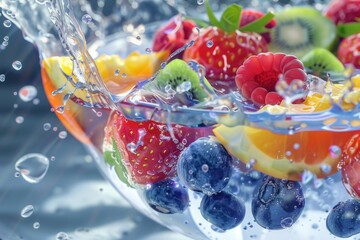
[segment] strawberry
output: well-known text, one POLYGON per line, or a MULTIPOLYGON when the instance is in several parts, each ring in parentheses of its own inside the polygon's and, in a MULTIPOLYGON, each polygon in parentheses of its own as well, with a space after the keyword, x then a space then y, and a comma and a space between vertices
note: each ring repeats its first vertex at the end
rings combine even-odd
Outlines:
MULTIPOLYGON (((301 61, 294 56, 281 53, 270 53, 261 53, 255 56, 252 56, 245 61, 243 65, 238 68, 236 77, 235 78, 236 83, 243 97, 250 100, 258 106, 262 106, 265 104, 269 104, 273 105, 280 104, 283 99, 276 90, 276 85, 282 75, 286 83, 289 85, 296 80, 303 82, 304 88, 307 77, 304 66, 301 61)), ((296 103, 301 102, 301 99, 296 99, 296 103)), ((306 89, 304 89, 304 96, 306 92, 306 89)))
POLYGON ((360 198, 360 134, 355 134, 345 145, 342 152, 340 161, 338 167, 341 171, 343 184, 348 192, 351 196, 356 198, 360 198))
POLYGON ((357 22, 360 17, 360 0, 333 0, 328 6, 325 11, 325 15, 329 18, 336 24, 355 22, 357 22))
POLYGON ((174 177, 176 173, 176 165, 181 151, 201 135, 201 129, 190 128, 178 125, 172 125, 174 136, 172 137, 168 129, 166 124, 150 121, 138 122, 126 119, 121 113, 113 112, 109 119, 107 127, 107 135, 111 135, 115 142, 121 157, 123 166, 127 172, 122 175, 130 176, 130 182, 138 184, 151 184, 167 178, 174 177))
POLYGON ((344 65, 348 64, 352 64, 355 68, 359 68, 360 70, 360 34, 354 34, 356 35, 351 35, 351 36, 344 39, 339 46, 338 51, 338 58, 344 65))
MULTIPOLYGON (((174 52, 178 49, 184 46, 189 39, 193 29, 197 26, 193 21, 184 19, 179 15, 169 20, 166 24, 156 31, 153 41, 153 51, 160 52, 158 51, 168 50, 170 54, 174 52)), ((182 58, 183 52, 182 52, 178 54, 175 57, 182 58)))
POLYGON ((211 26, 201 29, 200 35, 196 37, 195 44, 184 51, 184 59, 188 61, 195 60, 206 68, 206 76, 209 81, 226 80, 229 84, 233 83, 236 73, 237 68, 249 57, 258 53, 267 51, 267 42, 258 34, 253 32, 254 29, 263 30, 265 25, 271 20, 273 16, 272 14, 268 14, 264 17, 251 24, 248 24, 239 30, 242 7, 235 4, 230 5, 224 12, 219 22, 211 10, 207 0, 206 5, 211 26), (249 32, 240 31, 244 29, 249 32))
MULTIPOLYGON (((241 27, 243 27, 265 16, 266 15, 262 12, 258 10, 248 9, 244 9, 241 14, 240 28, 241 27)), ((268 29, 271 29, 275 27, 276 26, 276 22, 273 18, 269 23, 267 23, 265 27, 268 29)), ((265 39, 267 43, 270 43, 271 40, 269 31, 261 34, 264 39, 265 39)))

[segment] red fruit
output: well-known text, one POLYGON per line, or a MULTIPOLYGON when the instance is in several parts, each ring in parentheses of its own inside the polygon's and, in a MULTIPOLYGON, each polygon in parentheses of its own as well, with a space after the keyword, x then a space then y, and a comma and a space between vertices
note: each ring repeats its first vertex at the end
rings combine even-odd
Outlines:
POLYGON ((333 0, 329 5, 325 11, 325 15, 329 18, 336 24, 344 23, 357 22, 357 19, 360 18, 360 0, 333 0))
MULTIPOLYGON (((153 45, 152 49, 157 52, 164 50, 168 50, 170 54, 174 52, 185 45, 189 39, 193 29, 197 26, 193 21, 189 20, 184 20, 180 15, 174 17, 163 26, 157 30, 154 36, 153 45)), ((177 54, 177 57, 181 58, 184 52, 177 54)))
POLYGON ((360 34, 356 34, 351 36, 344 39, 341 43, 338 49, 338 58, 344 65, 348 64, 352 64, 355 68, 360 68, 360 34))
POLYGON ((195 60, 206 68, 206 76, 209 81, 220 80, 233 80, 235 77, 237 68, 249 57, 258 53, 267 51, 267 44, 261 36, 255 33, 244 33, 237 31, 230 33, 225 32, 221 29, 217 27, 209 27, 202 30, 199 37, 192 47, 188 48, 184 53, 184 60, 195 60))
MULTIPOLYGON (((262 12, 257 10, 249 9, 243 9, 241 13, 241 16, 240 27, 242 27, 266 15, 262 12)), ((271 29, 276 26, 276 22, 273 18, 265 27, 269 29, 271 29)), ((270 36, 270 33, 263 33, 261 34, 268 44, 271 40, 270 36)))
POLYGON ((295 80, 299 80, 305 83, 307 76, 303 64, 294 56, 282 54, 283 53, 273 53, 269 52, 267 53, 261 53, 256 56, 252 56, 245 61, 242 66, 239 67, 237 71, 235 81, 243 97, 252 101, 256 104, 261 106, 265 104, 269 104, 273 105, 280 104, 283 98, 276 92, 275 87, 281 74, 288 85, 295 80))
POLYGON ((112 130, 111 134, 114 139, 121 154, 123 163, 132 181, 138 184, 151 184, 167 178, 175 176, 178 157, 182 150, 195 140, 201 136, 202 129, 189 128, 178 125, 172 125, 175 141, 168 130, 167 125, 153 121, 138 122, 129 120, 118 112, 114 112, 110 117, 107 128, 112 130))
POLYGON ((355 134, 345 145, 342 152, 341 159, 337 168, 341 169, 342 179, 344 185, 346 189, 351 196, 356 198, 360 198, 360 134, 355 134))

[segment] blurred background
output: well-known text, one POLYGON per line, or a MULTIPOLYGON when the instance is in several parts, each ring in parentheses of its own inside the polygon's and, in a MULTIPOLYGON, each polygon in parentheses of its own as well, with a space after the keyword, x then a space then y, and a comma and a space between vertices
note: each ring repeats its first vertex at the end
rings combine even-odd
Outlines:
POLYGON ((39 59, 37 51, 34 46, 24 40, 20 31, 0 15, 0 164, 0 240, 27 239, 61 239, 92 240, 141 239, 145 240, 156 239, 187 239, 181 236, 171 232, 132 209, 99 173, 92 158, 81 144, 74 139, 64 128, 50 109, 41 84, 39 59), (39 183, 34 184, 24 180, 16 171, 15 164, 20 158, 29 153, 41 153, 49 159, 49 170, 39 183), (28 102, 22 100, 18 90, 27 85, 35 87, 37 95, 28 102))

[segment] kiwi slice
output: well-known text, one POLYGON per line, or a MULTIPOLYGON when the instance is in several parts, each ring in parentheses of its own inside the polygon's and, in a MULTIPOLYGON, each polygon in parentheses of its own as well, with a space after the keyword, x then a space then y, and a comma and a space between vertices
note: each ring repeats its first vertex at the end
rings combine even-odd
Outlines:
POLYGON ((321 15, 321 13, 315 9, 308 7, 291 7, 293 8, 288 8, 276 14, 275 19, 277 23, 276 27, 271 30, 271 42, 269 46, 269 49, 274 52, 281 52, 294 55, 300 58, 302 57, 314 48, 322 48, 331 49, 335 43, 336 37, 336 26, 327 18, 321 15))
MULTIPOLYGON (((176 96, 180 102, 184 103, 189 104, 189 99, 191 103, 202 102, 207 99, 208 99, 210 94, 214 94, 214 90, 206 78, 204 76, 204 80, 203 85, 200 81, 200 77, 185 61, 178 59, 174 59, 165 66, 159 73, 151 84, 155 84, 157 88, 163 92, 167 92, 170 85, 172 90, 176 91, 176 96)), ((150 89, 152 85, 147 85, 149 86, 145 86, 146 89, 150 89)))
POLYGON ((302 57, 301 60, 306 68, 308 73, 312 74, 319 77, 326 77, 327 74, 330 73, 330 75, 336 74, 341 74, 345 69, 343 65, 331 52, 326 49, 322 48, 316 48, 311 51, 302 57))

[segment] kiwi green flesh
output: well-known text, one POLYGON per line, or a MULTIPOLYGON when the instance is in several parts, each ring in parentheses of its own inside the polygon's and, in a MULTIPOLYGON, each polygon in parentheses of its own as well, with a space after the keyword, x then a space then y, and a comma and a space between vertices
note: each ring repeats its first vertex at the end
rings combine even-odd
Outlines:
MULTIPOLYGON (((189 91, 191 94, 193 99, 201 102, 208 98, 209 94, 204 88, 200 82, 200 78, 197 73, 193 70, 191 68, 185 61, 179 59, 175 59, 166 65, 164 69, 160 70, 159 74, 156 76, 155 81, 158 87, 163 90, 166 85, 170 85, 172 89, 176 90, 177 86, 181 84, 186 81, 191 83, 191 87, 189 91)), ((205 77, 204 79, 205 88, 207 88, 210 93, 215 93, 212 87, 205 77)))
POLYGON ((311 51, 301 58, 301 60, 306 68, 309 72, 310 73, 320 77, 325 75, 328 73, 340 73, 344 71, 345 69, 343 65, 331 52, 326 49, 320 48, 316 48, 311 51))
POLYGON ((292 7, 278 13, 275 17, 277 23, 276 27, 271 30, 271 42, 268 48, 273 52, 281 52, 294 55, 300 58, 310 51, 314 48, 322 48, 331 49, 335 43, 336 37, 336 28, 334 24, 315 9, 307 7, 292 7))

